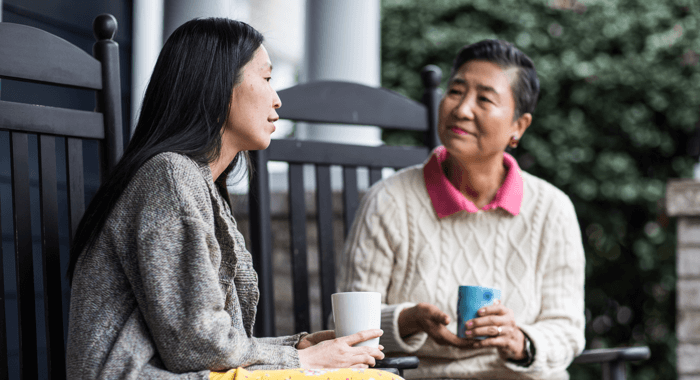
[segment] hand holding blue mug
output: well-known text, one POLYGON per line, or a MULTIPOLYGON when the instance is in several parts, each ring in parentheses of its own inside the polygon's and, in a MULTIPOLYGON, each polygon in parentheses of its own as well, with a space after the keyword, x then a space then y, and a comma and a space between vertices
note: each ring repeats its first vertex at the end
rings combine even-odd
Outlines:
MULTIPOLYGON (((458 293, 458 303, 457 307, 458 315, 458 328, 457 335, 461 338, 466 338, 466 324, 468 321, 478 317, 478 311, 485 306, 489 306, 501 298, 501 292, 499 289, 479 286, 460 286, 458 293)), ((485 336, 469 336, 470 338, 481 339, 485 339, 485 336)))
MULTIPOLYGON (((462 318, 461 314, 458 326, 458 330, 468 339, 462 339, 467 342, 472 342, 471 348, 475 348, 496 347, 502 359, 524 360, 527 356, 526 347, 526 338, 524 333, 516 324, 514 314, 512 310, 501 303, 499 299, 501 295, 495 293, 490 305, 476 309, 476 314, 471 318, 462 318)), ((481 297, 483 298, 489 298, 488 294, 481 297)), ((481 302, 489 302, 485 300, 481 302)))

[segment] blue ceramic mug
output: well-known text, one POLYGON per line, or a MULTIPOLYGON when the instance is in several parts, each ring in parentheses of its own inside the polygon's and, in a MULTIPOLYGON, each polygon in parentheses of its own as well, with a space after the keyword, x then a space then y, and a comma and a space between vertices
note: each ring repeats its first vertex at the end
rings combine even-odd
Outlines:
MULTIPOLYGON (((500 289, 478 286, 463 286, 459 286, 458 296, 457 313, 458 331, 457 335, 461 338, 466 338, 465 331, 465 323, 470 320, 476 318, 478 310, 482 307, 492 305, 494 301, 501 298, 501 293, 500 289)), ((477 339, 486 339, 485 335, 473 338, 477 339)))

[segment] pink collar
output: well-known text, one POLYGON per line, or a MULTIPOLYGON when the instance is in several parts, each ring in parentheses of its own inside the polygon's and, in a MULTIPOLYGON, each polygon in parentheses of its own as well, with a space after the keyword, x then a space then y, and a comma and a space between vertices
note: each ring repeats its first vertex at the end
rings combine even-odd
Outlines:
MULTIPOLYGON (((433 152, 427 163, 424 165, 423 172, 427 190, 434 208, 439 218, 443 218, 463 210, 470 213, 475 213, 479 211, 475 204, 464 196, 448 179, 442 170, 442 164, 449 154, 443 146, 439 146, 433 152)), ((499 207, 513 215, 518 215, 521 206, 523 194, 523 181, 518 164, 511 155, 504 153, 504 163, 508 171, 504 181, 493 200, 483 207, 483 211, 491 210, 499 207)))

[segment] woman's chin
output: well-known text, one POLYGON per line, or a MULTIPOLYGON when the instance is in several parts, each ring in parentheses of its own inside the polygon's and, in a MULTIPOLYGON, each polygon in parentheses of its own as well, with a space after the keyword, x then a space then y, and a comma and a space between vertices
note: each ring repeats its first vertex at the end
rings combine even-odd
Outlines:
POLYGON ((456 141, 453 139, 449 139, 443 143, 447 152, 451 155, 459 157, 471 157, 478 156, 479 152, 477 148, 473 143, 466 141, 456 141))
POLYGON ((267 138, 262 138, 259 140, 254 142, 247 150, 252 151, 260 150, 264 150, 268 148, 271 142, 271 139, 268 135, 267 138))

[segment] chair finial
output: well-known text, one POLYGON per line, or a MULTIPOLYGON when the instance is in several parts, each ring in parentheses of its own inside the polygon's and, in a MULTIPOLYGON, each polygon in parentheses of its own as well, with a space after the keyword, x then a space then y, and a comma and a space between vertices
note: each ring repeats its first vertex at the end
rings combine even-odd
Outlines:
POLYGON ((423 83, 424 87, 429 88, 434 88, 439 86, 442 78, 442 73, 441 69, 437 66, 432 64, 424 67, 421 71, 421 76, 423 83))
POLYGON ((101 14, 94 19, 93 24, 93 29, 94 35, 97 40, 113 39, 116 33, 118 28, 118 24, 116 19, 113 15, 109 14, 101 14))

